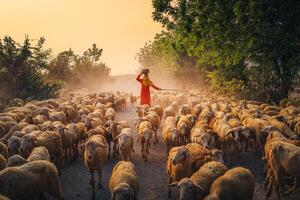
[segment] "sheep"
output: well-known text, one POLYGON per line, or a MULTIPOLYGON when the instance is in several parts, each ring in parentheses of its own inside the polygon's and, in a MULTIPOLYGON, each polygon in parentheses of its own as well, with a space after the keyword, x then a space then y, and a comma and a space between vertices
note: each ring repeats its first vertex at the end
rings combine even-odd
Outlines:
POLYGON ((65 113, 61 111, 57 112, 50 113, 49 118, 50 121, 59 121, 63 123, 64 125, 67 121, 67 119, 65 113))
POLYGON ((130 124, 126 121, 122 121, 116 122, 112 121, 108 121, 106 125, 107 126, 109 127, 107 129, 111 136, 113 143, 114 141, 113 154, 114 159, 117 155, 118 144, 116 139, 115 138, 120 134, 122 129, 125 128, 130 128, 130 124))
POLYGON ((123 128, 121 132, 115 139, 118 140, 118 145, 119 155, 120 155, 122 160, 129 161, 131 160, 131 152, 134 152, 133 143, 133 139, 132 132, 131 128, 123 128))
POLYGON ((137 198, 139 190, 139 180, 138 176, 135 171, 135 167, 133 163, 125 161, 119 161, 115 166, 113 169, 112 174, 109 181, 109 189, 111 193, 111 199, 114 200, 137 200, 137 198))
POLYGON ((32 124, 25 126, 21 131, 22 133, 27 134, 28 134, 34 131, 38 131, 39 129, 40 128, 36 125, 33 125, 32 124))
POLYGON ((292 188, 285 193, 289 194, 297 188, 299 180, 298 166, 300 154, 300 148, 294 145, 284 141, 270 139, 266 144, 265 147, 265 158, 267 161, 267 176, 264 184, 269 183, 268 187, 268 191, 266 195, 267 198, 271 196, 272 192, 272 188, 275 187, 276 194, 278 199, 280 199, 279 186, 283 184, 283 179, 282 177, 284 173, 295 178, 295 182, 292 188))
MULTIPOLYGON (((200 145, 196 143, 191 143, 187 145, 186 144, 185 148, 189 153, 190 157, 190 161, 191 167, 190 165, 192 172, 193 172, 197 171, 203 164, 209 161, 217 161, 223 163, 224 163, 223 158, 223 153, 222 151, 217 149, 209 150, 200 145)), ((178 152, 173 159, 173 162, 174 164, 182 162, 182 158, 183 160, 185 157, 186 152, 183 150, 182 150, 178 152)))
POLYGON ((180 146, 178 147, 174 147, 170 150, 168 155, 166 167, 167 169, 167 173, 169 177, 168 197, 171 197, 171 185, 173 182, 177 182, 181 180, 182 178, 189 177, 192 175, 191 162, 190 154, 188 150, 184 146, 180 146), (177 163, 176 159, 176 155, 182 155, 182 162, 177 163))
POLYGON ((6 145, 4 143, 0 142, 0 155, 4 156, 7 160, 8 158, 8 149, 6 145))
POLYGON ((176 109, 175 106, 171 105, 167 107, 166 107, 164 111, 164 117, 165 119, 170 116, 171 116, 175 117, 176 113, 176 109))
POLYGON ((85 142, 84 147, 84 161, 86 166, 89 170, 91 175, 90 184, 92 187, 92 199, 94 200, 95 198, 95 186, 94 171, 96 170, 98 174, 99 180, 98 188, 101 189, 102 187, 102 182, 101 184, 102 178, 102 168, 108 157, 108 145, 105 139, 102 135, 93 135, 85 142))
POLYGON ((114 121, 115 119, 116 113, 114 109, 113 108, 109 108, 109 110, 108 108, 105 114, 105 119, 108 120, 114 121))
POLYGON ((179 190, 178 199, 183 200, 203 200, 205 196, 207 196, 209 192, 211 186, 216 179, 225 174, 228 169, 227 168, 224 164, 217 162, 212 161, 205 164, 196 172, 189 178, 184 178, 179 181, 180 182, 175 182, 171 184, 171 187, 176 186, 177 186, 179 190))
POLYGON ((224 153, 227 158, 228 161, 231 162, 233 158, 232 157, 236 158, 235 159, 235 162, 237 162, 238 153, 237 150, 237 143, 233 136, 236 135, 238 135, 238 130, 234 129, 232 129, 225 118, 220 119, 216 120, 213 126, 213 130, 218 134, 220 141, 221 149, 224 153))
POLYGON ((267 126, 271 125, 270 124, 268 121, 251 117, 246 117, 242 122, 243 126, 247 127, 250 131, 249 133, 248 142, 252 140, 254 142, 255 148, 255 152, 257 155, 259 150, 263 151, 263 145, 261 141, 262 137, 261 132, 261 130, 267 126))
POLYGON ((185 105, 181 105, 179 109, 179 113, 180 115, 184 115, 191 114, 192 113, 192 109, 191 108, 188 104, 183 104, 185 105))
POLYGON ((149 152, 149 148, 151 141, 150 143, 151 138, 154 133, 151 123, 148 121, 142 121, 139 126, 137 142, 140 142, 141 144, 141 148, 142 158, 145 160, 143 161, 147 161, 147 155, 149 152))
POLYGON ((161 105, 157 105, 155 106, 151 108, 150 107, 150 111, 152 111, 156 112, 156 113, 159 117, 160 121, 161 121, 163 117, 164 111, 163 107, 161 105))
POLYGON ((60 200, 64 200, 60 182, 57 169, 53 164, 47 161, 36 161, 28 163, 21 166, 4 168, 6 169, 0 171, 0 193, 6 196, 12 200, 29 200, 36 199, 40 196, 42 192, 47 192, 51 195, 56 199, 60 200))
POLYGON ((172 147, 178 146, 180 145, 179 140, 179 135, 178 131, 176 127, 176 121, 175 117, 170 116, 165 119, 162 132, 163 141, 165 142, 166 146, 166 155, 168 155, 168 153, 172 147))
POLYGON ((92 129, 85 133, 83 136, 84 139, 91 137, 93 135, 100 135, 104 136, 104 137, 106 140, 108 144, 109 148, 109 152, 108 159, 110 156, 111 144, 110 144, 112 140, 112 136, 105 127, 101 126, 99 126, 94 129, 92 129))
POLYGON ((252 200, 254 192, 255 186, 255 180, 254 176, 251 172, 250 170, 241 167, 237 167, 227 171, 224 175, 216 179, 211 186, 210 190, 209 195, 204 198, 204 200, 221 200, 219 199, 226 200, 252 200))
POLYGON ((29 135, 24 136, 21 140, 21 146, 20 151, 21 149, 21 155, 25 158, 27 158, 30 154, 32 152, 33 148, 38 146, 42 146, 46 147, 49 152, 51 159, 52 160, 57 164, 61 161, 62 155, 62 141, 61 137, 58 133, 51 131, 47 131, 45 132, 39 133, 30 137, 28 137, 29 135))
POLYGON ((160 119, 158 115, 154 112, 151 112, 144 117, 144 118, 150 122, 152 126, 152 128, 154 132, 155 140, 154 139, 154 144, 158 143, 158 139, 157 132, 159 127, 160 121, 160 119))
POLYGON ((7 160, 4 156, 0 154, 0 171, 6 168, 7 164, 7 160))
POLYGON ((32 151, 27 159, 28 162, 30 162, 38 160, 43 160, 50 161, 50 156, 48 151, 45 147, 41 146, 39 147, 35 147, 32 151))
POLYGON ((19 150, 21 145, 21 139, 19 137, 13 136, 9 138, 8 141, 8 153, 9 157, 15 155, 15 154, 19 154, 19 150))
POLYGON ((190 117, 184 116, 178 116, 176 122, 177 120, 177 129, 179 132, 179 139, 181 144, 188 144, 190 141, 190 131, 192 127, 192 123, 189 118, 190 117))
POLYGON ((210 149, 218 148, 219 144, 218 146, 218 136, 215 132, 211 130, 209 126, 208 126, 205 121, 203 124, 197 123, 197 125, 192 128, 191 132, 190 139, 192 143, 196 143, 200 144, 205 147, 205 148, 210 149))
POLYGON ((15 155, 11 156, 8 160, 6 168, 7 167, 12 167, 19 166, 23 165, 28 162, 28 161, 21 156, 19 155, 15 155))
POLYGON ((25 158, 27 158, 31 152, 33 148, 37 145, 37 137, 44 132, 41 131, 34 131, 30 133, 25 135, 21 138, 20 153, 20 155, 24 157, 25 158))
POLYGON ((100 125, 103 125, 103 123, 101 119, 100 118, 92 117, 87 116, 84 120, 84 123, 87 130, 89 130, 95 128, 100 125))

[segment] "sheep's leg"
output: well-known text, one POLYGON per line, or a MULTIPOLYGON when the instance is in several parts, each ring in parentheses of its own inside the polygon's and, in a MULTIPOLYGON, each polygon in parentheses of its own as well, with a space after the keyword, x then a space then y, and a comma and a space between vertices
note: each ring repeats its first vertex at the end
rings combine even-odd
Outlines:
POLYGON ((111 146, 111 142, 108 142, 108 148, 109 146, 108 155, 108 160, 110 158, 111 146))
POLYGON ((299 179, 299 178, 294 177, 294 183, 293 187, 285 192, 285 195, 289 195, 296 190, 299 185, 300 180, 299 179))
POLYGON ((155 134, 156 143, 158 143, 159 142, 157 134, 158 128, 159 127, 156 127, 155 134))
MULTIPOLYGON (((169 185, 168 188, 168 197, 170 198, 172 195, 171 191, 171 187, 169 185)), ((169 180, 169 184, 173 183, 172 182, 172 178, 170 176, 169 180)))
POLYGON ((141 150, 142 158, 145 159, 144 152, 144 146, 142 142, 141 145, 141 150))
POLYGON ((97 173, 98 171, 98 176, 99 180, 98 189, 102 189, 102 166, 98 168, 97 173))
POLYGON ((95 186, 94 171, 92 170, 90 170, 91 177, 90 182, 91 187, 92 185, 92 200, 95 200, 95 186))

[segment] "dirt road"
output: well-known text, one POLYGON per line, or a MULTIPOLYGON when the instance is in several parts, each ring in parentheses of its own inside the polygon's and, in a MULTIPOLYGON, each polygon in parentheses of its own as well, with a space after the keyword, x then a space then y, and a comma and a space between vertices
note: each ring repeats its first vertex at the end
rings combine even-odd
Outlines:
MULTIPOLYGON (((149 162, 146 163, 142 160, 139 146, 135 143, 135 153, 133 156, 133 163, 135 164, 137 172, 140 178, 140 187, 139 200, 164 200, 168 199, 167 194, 167 189, 168 179, 165 167, 165 147, 161 141, 161 136, 159 144, 150 147, 150 153, 149 162)), ((90 177, 88 171, 84 165, 82 159, 79 159, 71 164, 67 164, 61 172, 62 185, 65 196, 67 200, 91 200, 91 188, 89 184, 89 179, 90 177)), ((256 188, 254 200, 261 200, 265 199, 265 192, 263 188, 264 175, 263 172, 263 163, 259 157, 255 156, 251 153, 240 156, 241 157, 238 165, 248 168, 256 175, 256 188)), ((110 199, 110 195, 108 187, 108 183, 113 167, 117 162, 113 159, 109 159, 104 168, 102 182, 105 188, 96 192, 96 200, 106 200, 110 199)), ((135 116, 133 108, 128 108, 128 110, 117 114, 117 120, 125 120, 131 123, 132 127, 135 116)), ((284 199, 295 200, 298 198, 288 197, 284 199)), ((271 200, 277 199, 273 197, 271 200)))

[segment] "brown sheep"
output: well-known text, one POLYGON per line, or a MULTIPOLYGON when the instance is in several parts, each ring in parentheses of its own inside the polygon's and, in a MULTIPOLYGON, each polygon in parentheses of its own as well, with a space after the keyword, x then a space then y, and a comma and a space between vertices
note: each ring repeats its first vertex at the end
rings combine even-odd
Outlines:
POLYGON ((109 110, 108 108, 105 114, 105 118, 106 120, 110 120, 114 121, 115 119, 116 113, 114 109, 113 108, 109 108, 109 110))
POLYGON ((179 191, 178 194, 178 199, 183 200, 203 200, 205 196, 207 196, 209 193, 210 188, 214 181, 221 176, 225 174, 228 169, 227 168, 224 164, 217 162, 212 161, 205 164, 189 178, 184 178, 182 179, 178 182, 172 183, 171 186, 178 186, 179 191))
POLYGON ((218 141, 219 139, 217 134, 213 131, 210 128, 205 121, 203 124, 198 123, 200 122, 198 121, 196 125, 192 128, 191 133, 190 139, 192 143, 196 143, 200 144, 206 148, 211 149, 218 148, 218 141))
POLYGON ((178 116, 176 122, 177 120, 177 130, 179 131, 179 135, 180 143, 183 144, 188 144, 190 141, 190 132, 192 127, 192 123, 189 118, 188 116, 178 116))
POLYGON ((112 140, 114 144, 113 151, 113 156, 114 158, 117 157, 118 144, 116 139, 115 138, 120 134, 122 129, 125 128, 130 128, 130 124, 126 121, 121 121, 117 122, 113 121, 108 121, 106 124, 108 132, 109 132, 111 136, 111 140, 112 140))
POLYGON ((170 116, 171 116, 175 117, 176 113, 176 109, 175 106, 172 105, 168 106, 166 109, 165 107, 164 113, 164 117, 165 119, 170 116))
POLYGON ((109 187, 111 194, 111 199, 114 200, 137 200, 137 198, 139 190, 139 179, 135 171, 135 167, 131 162, 121 161, 117 163, 113 169, 111 177, 109 181, 109 187))
POLYGON ((252 200, 253 198, 254 191, 255 187, 255 179, 253 174, 247 169, 241 167, 237 167, 227 171, 224 175, 216 179, 212 185, 210 189, 210 194, 203 199, 205 200, 252 200))
POLYGON ((168 195, 170 198, 171 194, 171 185, 173 182, 177 182, 181 180, 182 178, 189 177, 192 175, 191 163, 191 159, 189 151, 183 146, 179 146, 181 147, 173 147, 169 152, 168 159, 167 157, 167 162, 166 166, 169 179, 168 195), (177 162, 176 159, 176 155, 182 155, 182 162, 177 162))
POLYGON ((133 140, 132 131, 130 128, 123 128, 121 132, 115 139, 119 140, 118 141, 118 147, 119 155, 120 155, 122 160, 126 161, 130 161, 132 159, 131 156, 131 152, 134 152, 133 144, 133 140))
POLYGON ((13 167, 9 167, 1 171, 0 172, 0 193, 6 196, 12 200, 30 200, 38 198, 42 192, 47 192, 52 195, 55 199, 64 200, 60 182, 57 169, 53 164, 47 161, 34 161, 21 166, 13 167), (9 184, 13 182, 15 184, 9 184))
POLYGON ((166 146, 166 154, 167 156, 169 152, 172 147, 178 146, 180 145, 179 140, 179 135, 178 131, 176 127, 176 121, 175 117, 170 116, 165 119, 162 132, 163 141, 165 142, 166 146))
POLYGON ((140 142, 141 144, 141 148, 142 158, 145 160, 143 161, 147 161, 147 154, 149 154, 149 149, 151 142, 151 138, 154 133, 151 123, 148 121, 142 121, 139 126, 137 142, 140 142))
POLYGON ((268 187, 268 191, 266 195, 268 197, 270 197, 272 193, 272 188, 274 187, 278 199, 282 199, 280 197, 279 186, 283 184, 283 179, 282 177, 284 173, 295 178, 295 182, 293 188, 286 192, 286 194, 290 194, 292 192, 297 188, 299 180, 298 166, 300 154, 300 148, 292 144, 277 139, 273 140, 271 139, 266 143, 265 148, 265 158, 267 161, 267 175, 265 183, 269 183, 268 187))
POLYGON ((150 122, 152 126, 152 130, 153 128, 155 139, 154 137, 155 141, 154 139, 154 144, 158 143, 158 139, 157 132, 159 128, 160 123, 160 119, 158 115, 154 112, 149 112, 151 113, 147 114, 144 118, 150 122))
POLYGON ((160 122, 163 118, 164 110, 162 106, 161 105, 157 105, 155 106, 151 108, 150 107, 150 111, 152 111, 157 112, 155 113, 159 116, 160 122))
POLYGON ((101 184, 102 178, 102 172, 103 166, 106 161, 108 157, 108 145, 105 139, 102 135, 93 135, 85 142, 84 155, 84 159, 86 167, 89 169, 91 175, 90 184, 91 186, 92 184, 92 199, 94 200, 95 198, 95 186, 94 171, 96 170, 98 174, 99 181, 98 188, 101 189, 102 187, 102 182, 101 184))
POLYGON ((38 160, 43 160, 50 161, 50 156, 48 151, 45 147, 41 146, 39 147, 35 147, 32 151, 27 159, 28 162, 30 162, 38 160))
POLYGON ((40 128, 36 125, 33 125, 32 124, 25 126, 21 131, 22 133, 27 134, 28 134, 34 131, 38 131, 39 129, 40 128))

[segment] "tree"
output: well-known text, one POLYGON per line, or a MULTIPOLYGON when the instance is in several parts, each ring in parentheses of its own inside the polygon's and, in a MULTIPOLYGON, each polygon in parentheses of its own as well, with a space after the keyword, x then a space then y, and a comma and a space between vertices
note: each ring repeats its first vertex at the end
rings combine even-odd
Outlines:
POLYGON ((25 39, 22 45, 17 43, 10 37, 6 36, 3 40, 0 40, 0 83, 2 92, 1 96, 14 98, 16 97, 24 99, 29 98, 36 98, 38 99, 51 97, 56 95, 56 93, 59 88, 59 84, 51 84, 47 83, 44 77, 47 69, 48 64, 48 60, 51 52, 50 50, 44 50, 43 47, 45 40, 44 38, 40 38, 35 46, 30 43, 31 40, 27 37, 25 39))
POLYGON ((175 1, 167 0, 153 0, 153 5, 155 10, 153 14, 153 19, 161 23, 179 39, 181 45, 177 45, 177 51, 186 51, 188 56, 196 58, 200 66, 210 66, 209 71, 213 71, 217 70, 219 75, 227 79, 229 78, 222 68, 231 68, 242 73, 242 77, 247 77, 244 81, 238 77, 232 77, 234 79, 243 81, 244 86, 257 94, 254 98, 278 103, 281 98, 287 97, 292 81, 299 70, 300 43, 299 39, 300 31, 300 14, 299 10, 300 2, 296 0, 278 1, 280 0, 227 0, 223 1, 213 0, 179 0, 175 1), (241 70, 236 70, 234 68, 241 68, 241 70))

